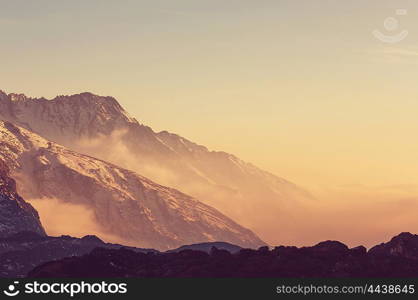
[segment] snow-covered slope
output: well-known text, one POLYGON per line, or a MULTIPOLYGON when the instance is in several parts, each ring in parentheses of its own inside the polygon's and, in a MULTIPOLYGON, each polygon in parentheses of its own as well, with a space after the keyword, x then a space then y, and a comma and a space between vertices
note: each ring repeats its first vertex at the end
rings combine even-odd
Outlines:
MULTIPOLYGON (((247 247, 255 247, 265 244, 255 235, 216 210, 181 192, 158 184, 133 172, 98 159, 69 150, 64 147, 49 141, 28 130, 19 127, 9 122, 0 122, 0 157, 13 171, 12 175, 18 182, 19 193, 26 199, 56 199, 60 201, 82 206, 87 210, 92 210, 100 231, 116 237, 118 242, 142 247, 166 250, 186 244, 210 241, 223 241, 247 247)), ((74 223, 78 222, 79 215, 72 218, 74 223)), ((101 236, 98 232, 89 232, 101 236)))
POLYGON ((137 172, 161 184, 173 187, 187 193, 218 209, 240 223, 254 230, 269 242, 274 243, 279 242, 276 230, 271 230, 272 225, 291 228, 294 222, 290 212, 300 209, 300 204, 311 200, 311 196, 303 189, 288 181, 269 173, 241 160, 235 156, 224 152, 210 151, 205 147, 194 143, 180 136, 165 131, 157 133, 130 117, 113 97, 102 97, 88 93, 69 96, 60 96, 50 100, 29 98, 23 95, 0 93, 0 118, 11 121, 35 132, 48 139, 63 145, 73 150, 100 158, 137 172))

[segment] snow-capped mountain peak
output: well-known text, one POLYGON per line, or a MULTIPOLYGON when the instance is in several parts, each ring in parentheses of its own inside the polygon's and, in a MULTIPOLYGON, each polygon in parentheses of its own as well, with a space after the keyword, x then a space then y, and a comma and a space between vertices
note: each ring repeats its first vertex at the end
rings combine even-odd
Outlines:
POLYGON ((13 102, 9 96, 0 100, 0 119, 8 120, 39 134, 49 140, 56 142, 76 151, 100 158, 139 173, 161 184, 179 189, 214 207, 243 224, 255 230, 273 243, 278 236, 268 228, 273 221, 280 226, 294 227, 294 221, 288 211, 297 210, 299 203, 312 200, 310 194, 296 185, 282 178, 276 176, 240 159, 232 154, 221 151, 210 151, 207 147, 199 145, 176 134, 165 131, 156 133, 151 128, 141 124, 131 117, 114 98, 98 96, 89 92, 70 96, 59 96, 51 100, 35 99, 13 102))

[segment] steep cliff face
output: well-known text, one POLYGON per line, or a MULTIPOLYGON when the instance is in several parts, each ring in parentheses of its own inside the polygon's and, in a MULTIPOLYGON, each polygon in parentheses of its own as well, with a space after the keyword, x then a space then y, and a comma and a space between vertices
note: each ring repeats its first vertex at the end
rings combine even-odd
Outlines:
MULTIPOLYGON (((117 237, 118 242, 147 248, 168 249, 186 244, 210 241, 224 241, 247 247, 254 247, 264 244, 255 234, 239 225, 213 208, 177 190, 160 185, 131 171, 92 157, 75 152, 57 144, 50 142, 28 130, 16 126, 9 122, 0 122, 0 158, 7 162, 13 170, 13 176, 18 180, 22 196, 28 199, 36 198, 57 199, 62 202, 79 205, 93 211, 94 219, 101 231, 117 237)), ((74 216, 74 222, 77 222, 78 216, 74 216)))
POLYGON ((23 95, 3 93, 0 97, 0 118, 11 121, 73 150, 100 158, 139 173, 161 184, 179 189, 218 209, 230 217, 251 228, 263 236, 273 241, 277 237, 277 233, 270 230, 272 221, 278 226, 292 228, 293 221, 289 211, 299 210, 301 203, 313 200, 305 190, 290 182, 260 169, 231 154, 223 152, 211 151, 180 136, 166 131, 157 133, 130 117, 113 97, 103 97, 87 93, 69 96, 59 96, 51 100, 29 98, 23 95))
POLYGON ((27 203, 17 194, 15 181, 9 176, 9 168, 0 158, 0 237, 6 237, 22 231, 30 231, 35 232, 41 235, 46 235, 40 222, 38 214, 34 208, 28 203, 27 203))

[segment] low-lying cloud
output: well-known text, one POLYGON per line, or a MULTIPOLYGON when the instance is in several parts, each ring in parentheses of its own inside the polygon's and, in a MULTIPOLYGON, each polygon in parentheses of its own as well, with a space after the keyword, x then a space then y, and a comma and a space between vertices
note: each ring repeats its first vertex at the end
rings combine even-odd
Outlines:
POLYGON ((69 235, 75 237, 82 237, 88 235, 95 235, 107 242, 123 243, 124 241, 115 236, 104 231, 98 223, 95 218, 94 212, 86 206, 65 202, 61 200, 53 198, 39 198, 37 199, 26 199, 38 212, 43 226, 48 235, 53 236, 69 235))

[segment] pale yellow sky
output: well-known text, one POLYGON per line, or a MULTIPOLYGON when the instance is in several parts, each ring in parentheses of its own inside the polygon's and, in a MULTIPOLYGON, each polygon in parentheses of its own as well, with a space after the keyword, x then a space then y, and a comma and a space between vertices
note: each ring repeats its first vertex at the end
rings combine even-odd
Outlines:
POLYGON ((418 76, 418 3, 414 0, 397 1, 383 0, 361 1, 302 0, 298 1, 197 0, 155 1, 10 1, 0 0, 0 88, 8 92, 23 92, 31 96, 53 97, 58 94, 70 94, 87 91, 116 97, 127 110, 141 122, 151 126, 156 130, 168 130, 214 149, 230 152, 276 174, 308 187, 360 184, 371 186, 406 185, 418 183, 418 140, 415 136, 418 131, 418 76), (405 39, 395 44, 388 44, 378 40, 371 34, 375 28, 392 37, 405 29, 410 33, 405 39), (390 33, 384 28, 383 21, 392 16, 400 21, 399 28, 390 33), (396 9, 407 9, 407 15, 396 15, 396 9))

